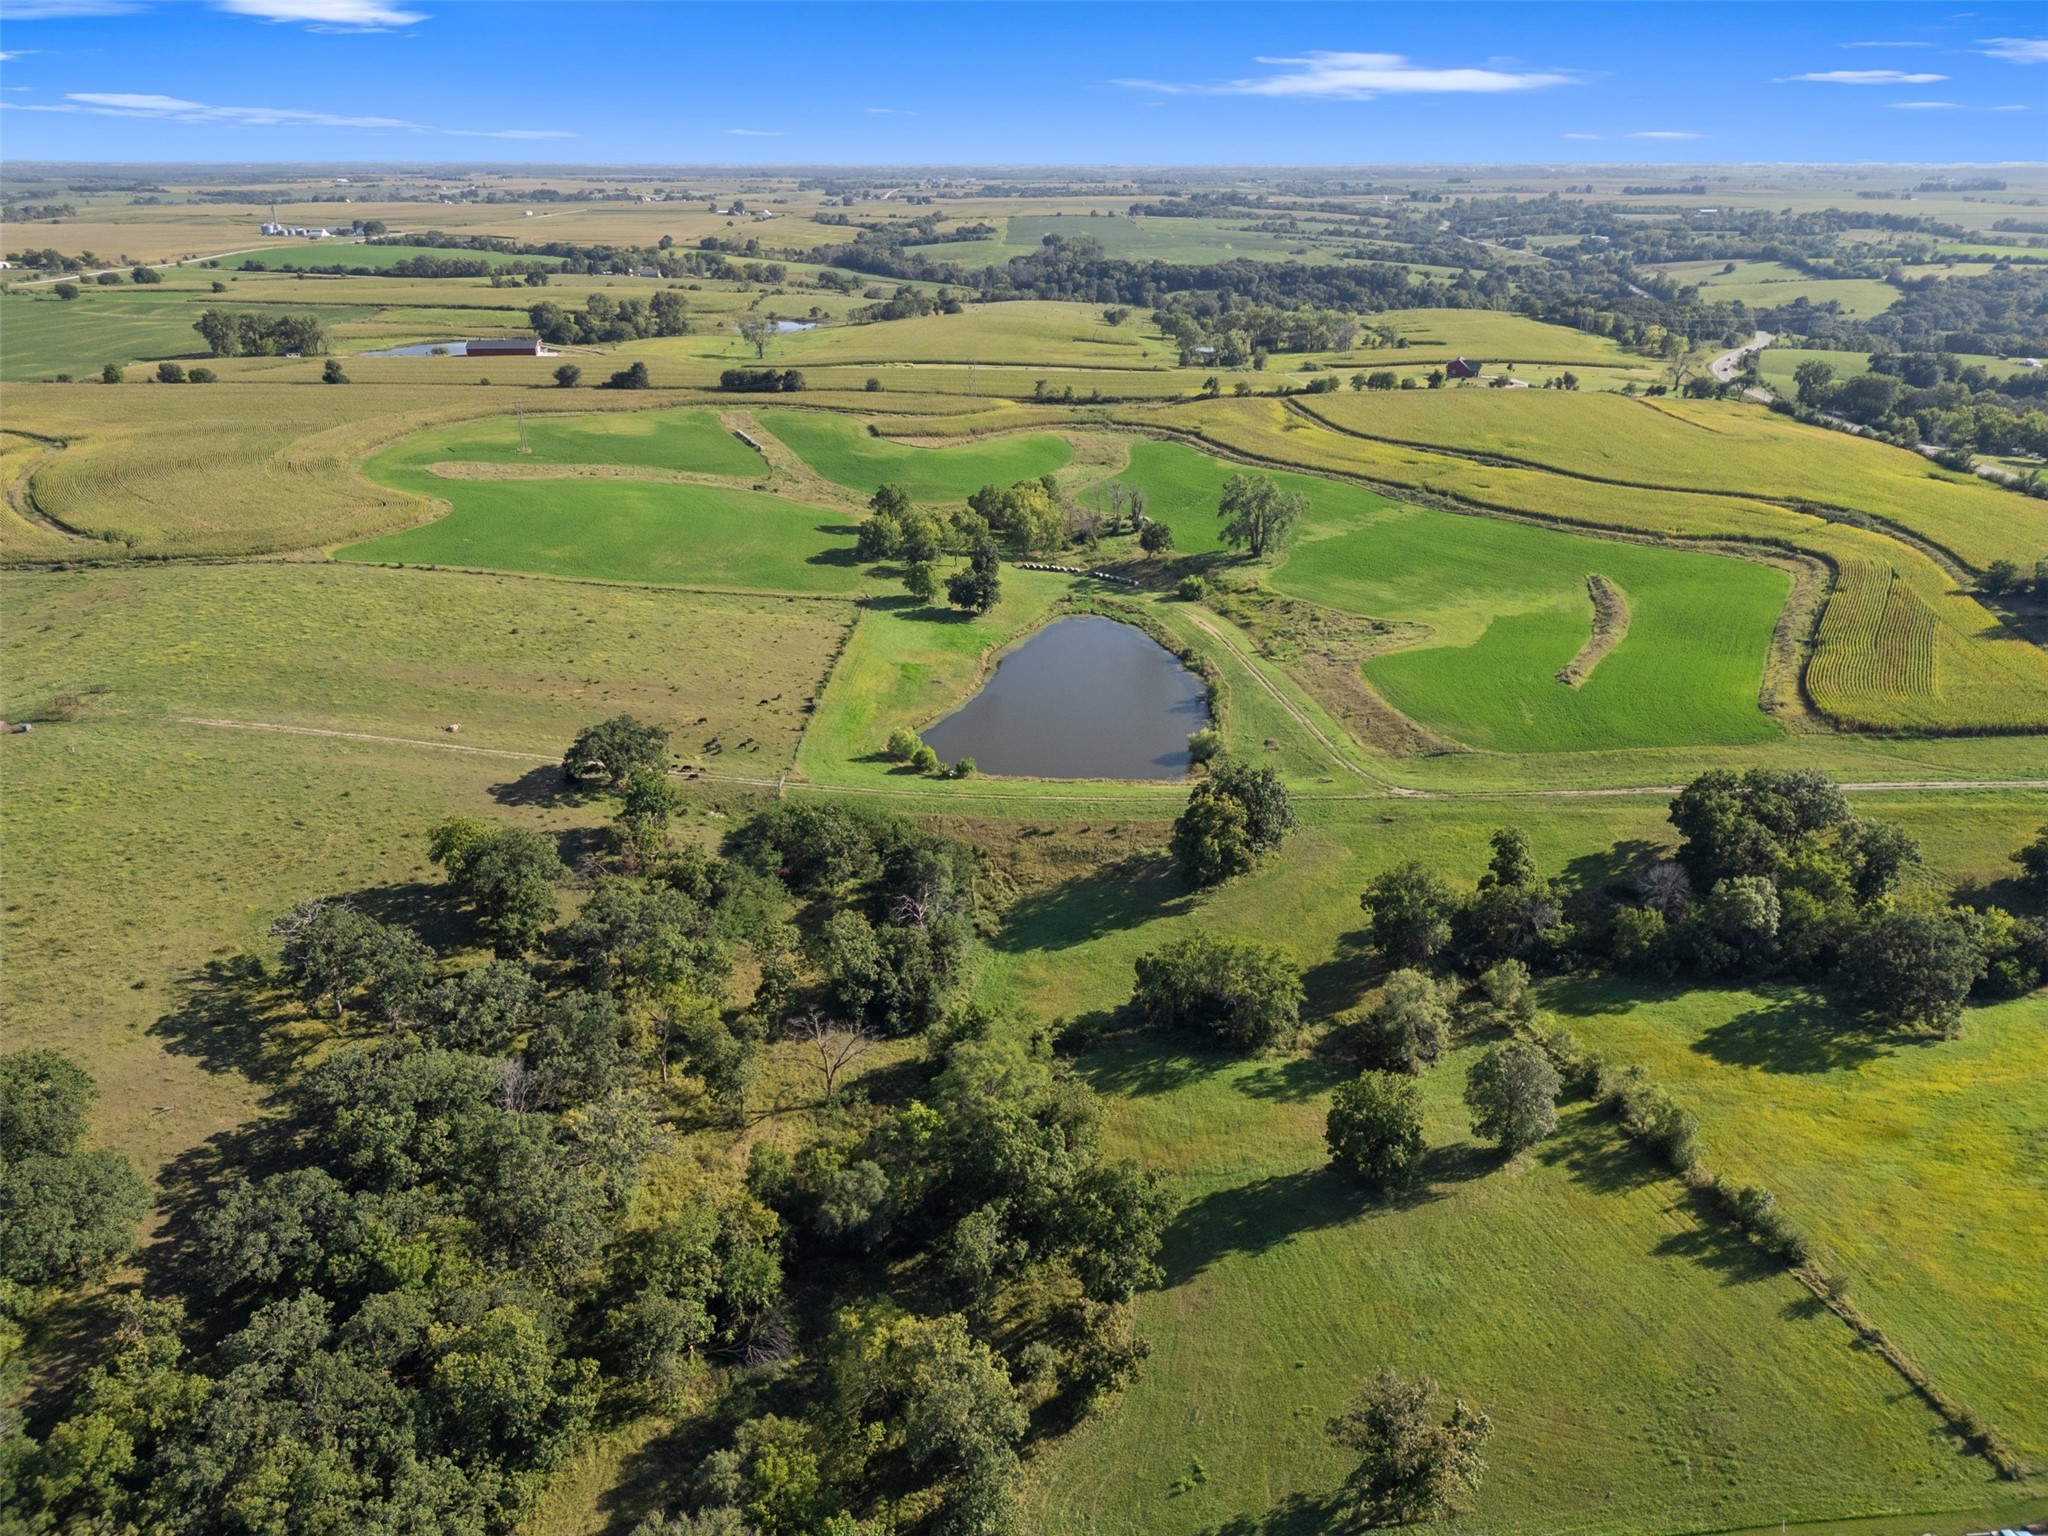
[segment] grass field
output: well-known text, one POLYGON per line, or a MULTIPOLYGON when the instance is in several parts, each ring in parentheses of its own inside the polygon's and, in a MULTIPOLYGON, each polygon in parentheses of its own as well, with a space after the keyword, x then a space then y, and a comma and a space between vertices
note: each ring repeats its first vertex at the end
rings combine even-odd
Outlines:
MULTIPOLYGON (((105 362, 124 366, 143 360, 179 359, 207 362, 207 348, 192 327, 203 305, 153 291, 109 292, 88 287, 79 299, 68 302, 49 296, 0 295, 0 381, 47 380, 59 373, 96 381, 105 362)), ((351 305, 336 317, 357 320, 371 311, 351 305)), ((275 314, 286 312, 282 305, 262 304, 254 312, 275 314)))
POLYGON ((1880 533, 1745 498, 1633 488, 1336 433, 1289 412, 1280 402, 1224 400, 1139 414, 1130 407, 1111 412, 1112 420, 1170 424, 1257 459, 1343 473, 1483 508, 1677 539, 1731 539, 1810 551, 1828 563, 1833 586, 1804 678, 1813 703, 1831 719, 1850 728, 1921 732, 2048 730, 2048 656, 1977 603, 1928 554, 1880 533), (1889 630, 1893 638, 1882 655, 1873 638, 1889 630))
POLYGON ((1037 365, 1052 364, 1100 368, 1175 367, 1178 353, 1141 315, 1134 315, 1121 326, 1109 327, 1099 306, 1059 302, 973 304, 955 315, 942 314, 864 325, 829 328, 791 335, 771 347, 771 355, 799 367, 841 362, 902 361, 1037 365))
MULTIPOLYGON (((1323 1173, 1322 1099, 1335 1076, 1319 1054, 1234 1063, 1145 1038, 1085 1055, 1082 1070, 1111 1097, 1110 1145, 1168 1173, 1186 1204, 1167 1241, 1168 1286, 1140 1300, 1140 1324, 1155 1346, 1139 1385, 1033 1469, 1033 1530, 1146 1533, 1330 1529, 1326 1504, 1343 1468, 1321 1441, 1321 1424, 1362 1377, 1386 1364, 1430 1372, 1495 1415, 1488 1485, 1464 1530, 1584 1532, 1724 1528, 1989 1501, 1986 1478, 1929 1435, 1933 1420, 1790 1281, 1697 1220, 1678 1190, 1578 1110, 1561 1138, 1516 1171, 1475 1148, 1456 1096, 1469 1049, 1437 1068, 1426 1085, 1432 1173, 1425 1195, 1387 1207, 1363 1206, 1323 1173)), ((983 995, 1035 1019, 1113 1008, 1128 994, 1131 960, 1181 930, 1200 928, 1287 944, 1305 962, 1315 1015, 1354 1005, 1370 978, 1353 942, 1356 891, 1373 871, 1415 855, 1466 881, 1482 867, 1486 829, 1504 818, 1528 827, 1546 871, 1631 839, 1664 840, 1661 804, 1588 801, 1515 806, 1386 804, 1358 823, 1317 819, 1278 866, 1191 903, 1163 867, 1143 865, 1074 881, 1011 913, 987 971, 983 995)), ((2014 829, 2013 810, 1987 808, 1991 844, 2014 829)))
POLYGON ((1783 264, 1770 261, 1674 262, 1658 269, 1679 281, 1697 284, 1708 300, 1740 301, 1756 309, 1782 306, 1802 297, 1815 304, 1835 303, 1849 318, 1868 318, 1885 310, 1899 297, 1899 290, 1877 279, 1827 279, 1811 277, 1783 264), (1722 270, 1731 264, 1736 270, 1731 274, 1722 270))
POLYGON ((371 459, 365 471, 391 488, 447 501, 448 514, 420 526, 343 547, 336 554, 344 560, 475 567, 607 580, 813 593, 852 593, 871 581, 852 559, 851 526, 845 515, 746 490, 721 486, 588 478, 504 480, 447 479, 425 471, 432 450, 408 443, 371 459))
MULTIPOLYGON (((1764 658, 1789 583, 1781 572, 1746 561, 1595 539, 1513 523, 1399 506, 1356 486, 1289 475, 1283 482, 1308 496, 1312 505, 1271 585, 1283 592, 1360 615, 1428 624, 1434 632, 1426 646, 1374 658, 1365 673, 1397 709, 1476 748, 1545 751, 1768 740, 1779 731, 1757 708, 1764 658), (1606 575, 1628 593, 1630 624, 1627 636, 1578 689, 1558 683, 1554 676, 1587 640, 1593 620, 1585 579, 1590 571, 1606 575)), ((1147 489, 1149 514, 1173 525, 1178 549, 1214 548, 1219 490, 1235 467, 1174 444, 1136 444, 1129 478, 1147 489)))
MULTIPOLYGON (((1034 214, 1010 216, 1002 221, 1002 234, 997 240, 945 243, 911 248, 933 259, 972 267, 1001 264, 1015 257, 1034 253, 1047 236, 1095 241, 1111 259, 1209 264, 1241 259, 1283 260, 1313 242, 1304 238, 1248 231, 1241 220, 1189 218, 1135 218, 1127 215, 1081 216, 1034 214)), ((1320 259, 1333 260, 1332 252, 1325 249, 1320 259)))
POLYGON ((442 429, 403 446, 404 461, 410 465, 440 460, 518 465, 613 465, 738 477, 758 475, 766 468, 760 455, 733 435, 708 408, 685 408, 595 415, 533 416, 524 422, 498 417, 442 429))
POLYGON ((2048 1457, 2048 1311, 2040 1258, 2048 1248, 2048 1208, 2042 1200, 2048 1109, 2037 1090, 2048 1065, 2048 998, 1973 1011, 1962 1040, 1903 1047, 1865 1033, 1818 998, 1796 991, 1641 991, 1614 984, 1566 984, 1549 997, 1585 1045, 1618 1064, 1639 1062, 1701 1117, 1706 1159, 1732 1177, 1772 1189, 1789 1218, 1814 1238, 1824 1269, 1847 1276, 1856 1302, 1947 1390, 1975 1408, 2038 1466, 2048 1457))
POLYGON ((224 260, 223 266, 246 270, 253 264, 271 270, 295 267, 305 269, 327 266, 384 270, 421 256, 444 260, 479 260, 492 267, 502 267, 518 262, 558 265, 560 257, 525 257, 492 251, 450 250, 427 246, 370 244, 351 241, 329 241, 320 243, 272 246, 224 260))
POLYGON ((1050 434, 1012 436, 981 443, 940 448, 913 447, 869 436, 856 419, 817 412, 770 409, 758 413, 762 424, 826 480, 868 494, 884 482, 901 485, 915 502, 961 501, 986 484, 1006 486, 1058 470, 1070 461, 1072 449, 1064 439, 1050 434))
POLYGON ((55 1044, 89 1061, 100 1083, 99 1133, 152 1165, 248 1118, 293 1051, 267 1020, 212 1016, 231 992, 219 968, 240 951, 267 952, 266 925, 298 898, 362 891, 371 910, 429 875, 424 829, 449 813, 482 814, 570 833, 606 813, 559 801, 556 758, 578 727, 623 708, 676 727, 675 750, 720 772, 773 775, 785 761, 848 617, 837 605, 338 566, 266 565, 7 575, 0 583, 0 620, 8 639, 3 712, 13 719, 69 691, 82 697, 75 719, 3 739, 0 865, 10 904, 0 934, 8 978, 0 1011, 9 1045, 55 1044), (501 757, 364 740, 201 728, 169 719, 182 713, 419 739, 512 753, 501 757))

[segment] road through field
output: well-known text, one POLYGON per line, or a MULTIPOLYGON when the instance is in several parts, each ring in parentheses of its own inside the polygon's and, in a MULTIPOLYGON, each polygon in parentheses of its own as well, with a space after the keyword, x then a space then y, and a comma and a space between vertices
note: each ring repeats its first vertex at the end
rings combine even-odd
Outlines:
MULTIPOLYGON (((1540 798, 1583 799, 1676 794, 1685 787, 1680 783, 1588 788, 1538 788, 1515 790, 1422 790, 1390 785, 1375 793, 1298 791, 1293 798, 1300 801, 1343 802, 1391 798, 1496 800, 1540 798)), ((416 747, 528 762, 556 762, 554 755, 423 739, 268 722, 174 715, 166 717, 171 723, 205 728, 263 732, 416 747)), ((1879 780, 1844 782, 1837 786, 1846 793, 1921 791, 2048 790, 2048 778, 2038 779, 1916 780, 1879 780)), ((792 782, 785 775, 773 778, 732 775, 692 769, 670 771, 675 777, 782 790, 792 782)), ((816 791, 917 797, 927 792, 920 789, 799 783, 797 787, 816 791)), ((1333 742, 1275 691, 1275 695, 1297 720, 1337 752, 1333 742)), ((1099 800, 1099 793, 1042 797, 1099 800)), ((983 781, 994 791, 1000 781, 989 777, 983 781)), ((973 789, 951 791, 973 796, 973 789)), ((1355 767, 1360 777, 1372 777, 1355 767)))

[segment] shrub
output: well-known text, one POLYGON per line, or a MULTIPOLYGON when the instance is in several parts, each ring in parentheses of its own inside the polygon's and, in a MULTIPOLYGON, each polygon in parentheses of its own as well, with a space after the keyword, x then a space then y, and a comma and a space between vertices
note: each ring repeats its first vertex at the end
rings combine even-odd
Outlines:
POLYGON ((878 377, 869 377, 866 381, 864 386, 865 392, 882 392, 884 385, 878 377))
POLYGON ((909 760, 909 766, 921 774, 929 774, 938 771, 940 764, 935 750, 928 745, 920 743, 913 752, 909 760))
POLYGON ((1139 530, 1138 544, 1147 554, 1157 554, 1169 551, 1174 547, 1174 536, 1172 528, 1163 522, 1147 519, 1139 530))
POLYGON ((350 382, 342 367, 339 359, 329 358, 323 366, 321 381, 326 384, 345 384, 350 382))
POLYGON ((1490 1007, 1503 1018, 1520 1023, 1529 1022, 1535 1015, 1535 1000, 1527 966, 1518 960, 1510 959, 1497 963, 1479 977, 1480 988, 1490 1007))
POLYGON ((187 374, 187 382, 198 384, 209 384, 217 381, 217 375, 214 370, 203 366, 198 366, 189 370, 187 374))
POLYGON ((1600 1098, 1614 1111, 1624 1130, 1675 1171, 1683 1174, 1697 1163, 1697 1119, 1649 1081, 1643 1068, 1636 1066, 1611 1077, 1603 1071, 1599 1089, 1600 1098))
POLYGON ((801 391, 807 387, 804 377, 798 369, 780 370, 772 368, 748 369, 736 368, 722 371, 719 387, 727 392, 747 392, 764 393, 801 391))
POLYGON ((1200 575, 1189 575, 1181 578, 1176 589, 1177 595, 1182 601, 1197 602, 1206 597, 1208 590, 1208 583, 1200 575))
POLYGON ((562 388, 575 388, 580 383, 582 372, 581 367, 573 363, 564 363, 554 370, 553 375, 556 386, 562 388))
POLYGON ((1223 739, 1220 731, 1212 727, 1206 727, 1190 734, 1188 738, 1188 747, 1191 764, 1197 766, 1207 764, 1219 755, 1223 748, 1223 739))
POLYGON ((1427 964, 1451 942, 1451 917, 1458 907, 1453 893, 1441 879, 1419 861, 1412 860, 1376 876, 1361 896, 1360 903, 1367 916, 1371 944, 1389 964, 1416 966, 1427 964))
POLYGON ((1332 1163, 1344 1175, 1373 1190, 1390 1190, 1408 1182, 1423 1151, 1419 1087, 1413 1078, 1380 1072, 1368 1072, 1335 1090, 1326 1119, 1326 1139, 1332 1163))
POLYGON ((970 756, 961 758, 953 765, 952 776, 957 779, 967 779, 975 776, 978 771, 978 765, 975 759, 970 756))
POLYGON ((185 368, 173 361, 163 361, 158 364, 155 375, 157 382, 173 384, 186 382, 185 368))
POLYGON ((1138 959, 1132 1005, 1153 1027, 1203 1032, 1228 1049, 1253 1053, 1273 1045, 1296 1030, 1303 992, 1299 968, 1290 953, 1273 946, 1195 934, 1138 959))
POLYGON ((652 387, 645 361, 636 361, 629 368, 614 372, 602 387, 617 390, 642 390, 652 387))
POLYGON ((898 726, 891 731, 885 749, 888 756, 899 762, 907 763, 915 754, 920 744, 917 734, 907 726, 898 726))
POLYGON ((104 384, 119 384, 125 381, 125 373, 121 366, 115 363, 110 362, 103 365, 100 381, 104 384))

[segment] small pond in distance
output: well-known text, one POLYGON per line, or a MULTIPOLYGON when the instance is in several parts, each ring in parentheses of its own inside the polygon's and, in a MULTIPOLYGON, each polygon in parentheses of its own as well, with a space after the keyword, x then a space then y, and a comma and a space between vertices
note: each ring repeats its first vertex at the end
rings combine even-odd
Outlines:
POLYGON ((1178 659, 1135 626, 1096 616, 1076 616, 1048 625, 1003 659, 984 687, 960 709, 924 732, 923 739, 947 764, 972 756, 983 774, 1058 778, 1165 779, 1185 777, 1190 765, 1186 737, 1210 723, 1205 682, 1182 667, 1178 659))

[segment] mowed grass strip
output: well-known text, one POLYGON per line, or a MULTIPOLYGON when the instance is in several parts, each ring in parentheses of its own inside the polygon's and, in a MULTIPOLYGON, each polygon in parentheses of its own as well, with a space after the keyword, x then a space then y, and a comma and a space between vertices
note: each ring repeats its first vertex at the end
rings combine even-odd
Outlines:
MULTIPOLYGON (((1284 474, 1281 483, 1306 495, 1312 507, 1270 583, 1278 591, 1360 615, 1430 624, 1434 632, 1427 646, 1375 658, 1365 668, 1368 679, 1402 712, 1472 746, 1513 751, 1597 750, 1613 747, 1768 741, 1780 733, 1756 703, 1771 633, 1790 583, 1782 571, 1738 559, 1599 539, 1518 523, 1401 506, 1358 486, 1284 474), (1556 675, 1587 641, 1594 620, 1585 578, 1597 571, 1631 594, 1629 633, 1579 689, 1557 683, 1556 675)), ((1218 548, 1216 507, 1224 481, 1239 468, 1175 443, 1139 442, 1124 479, 1147 489, 1147 512, 1174 526, 1177 548, 1198 551, 1218 548)))
POLYGON ((759 412, 759 422, 826 480, 869 494, 883 483, 897 484, 917 502, 962 501, 986 484, 1005 486, 1059 470, 1071 460, 1073 450, 1064 438, 1043 432, 937 448, 911 446, 870 436, 864 423, 850 417, 820 412, 770 409, 759 412))
MULTIPOLYGON (((1707 1162, 1736 1180, 1769 1188, 1790 1220, 1816 1242, 1823 1268, 1846 1277, 1856 1303, 1946 1390, 1982 1415, 2038 1467, 2048 1462, 2048 1222, 2048 1096, 2048 997, 1971 1010, 1963 1039, 1903 1045, 1866 1031, 1815 995, 1791 989, 1678 991, 1590 981, 1559 986, 1547 995, 1585 1045, 1618 1066, 1639 1063, 1700 1117, 1707 1162)), ((1937 838, 1947 829, 1937 818, 1926 829, 1937 838)))

